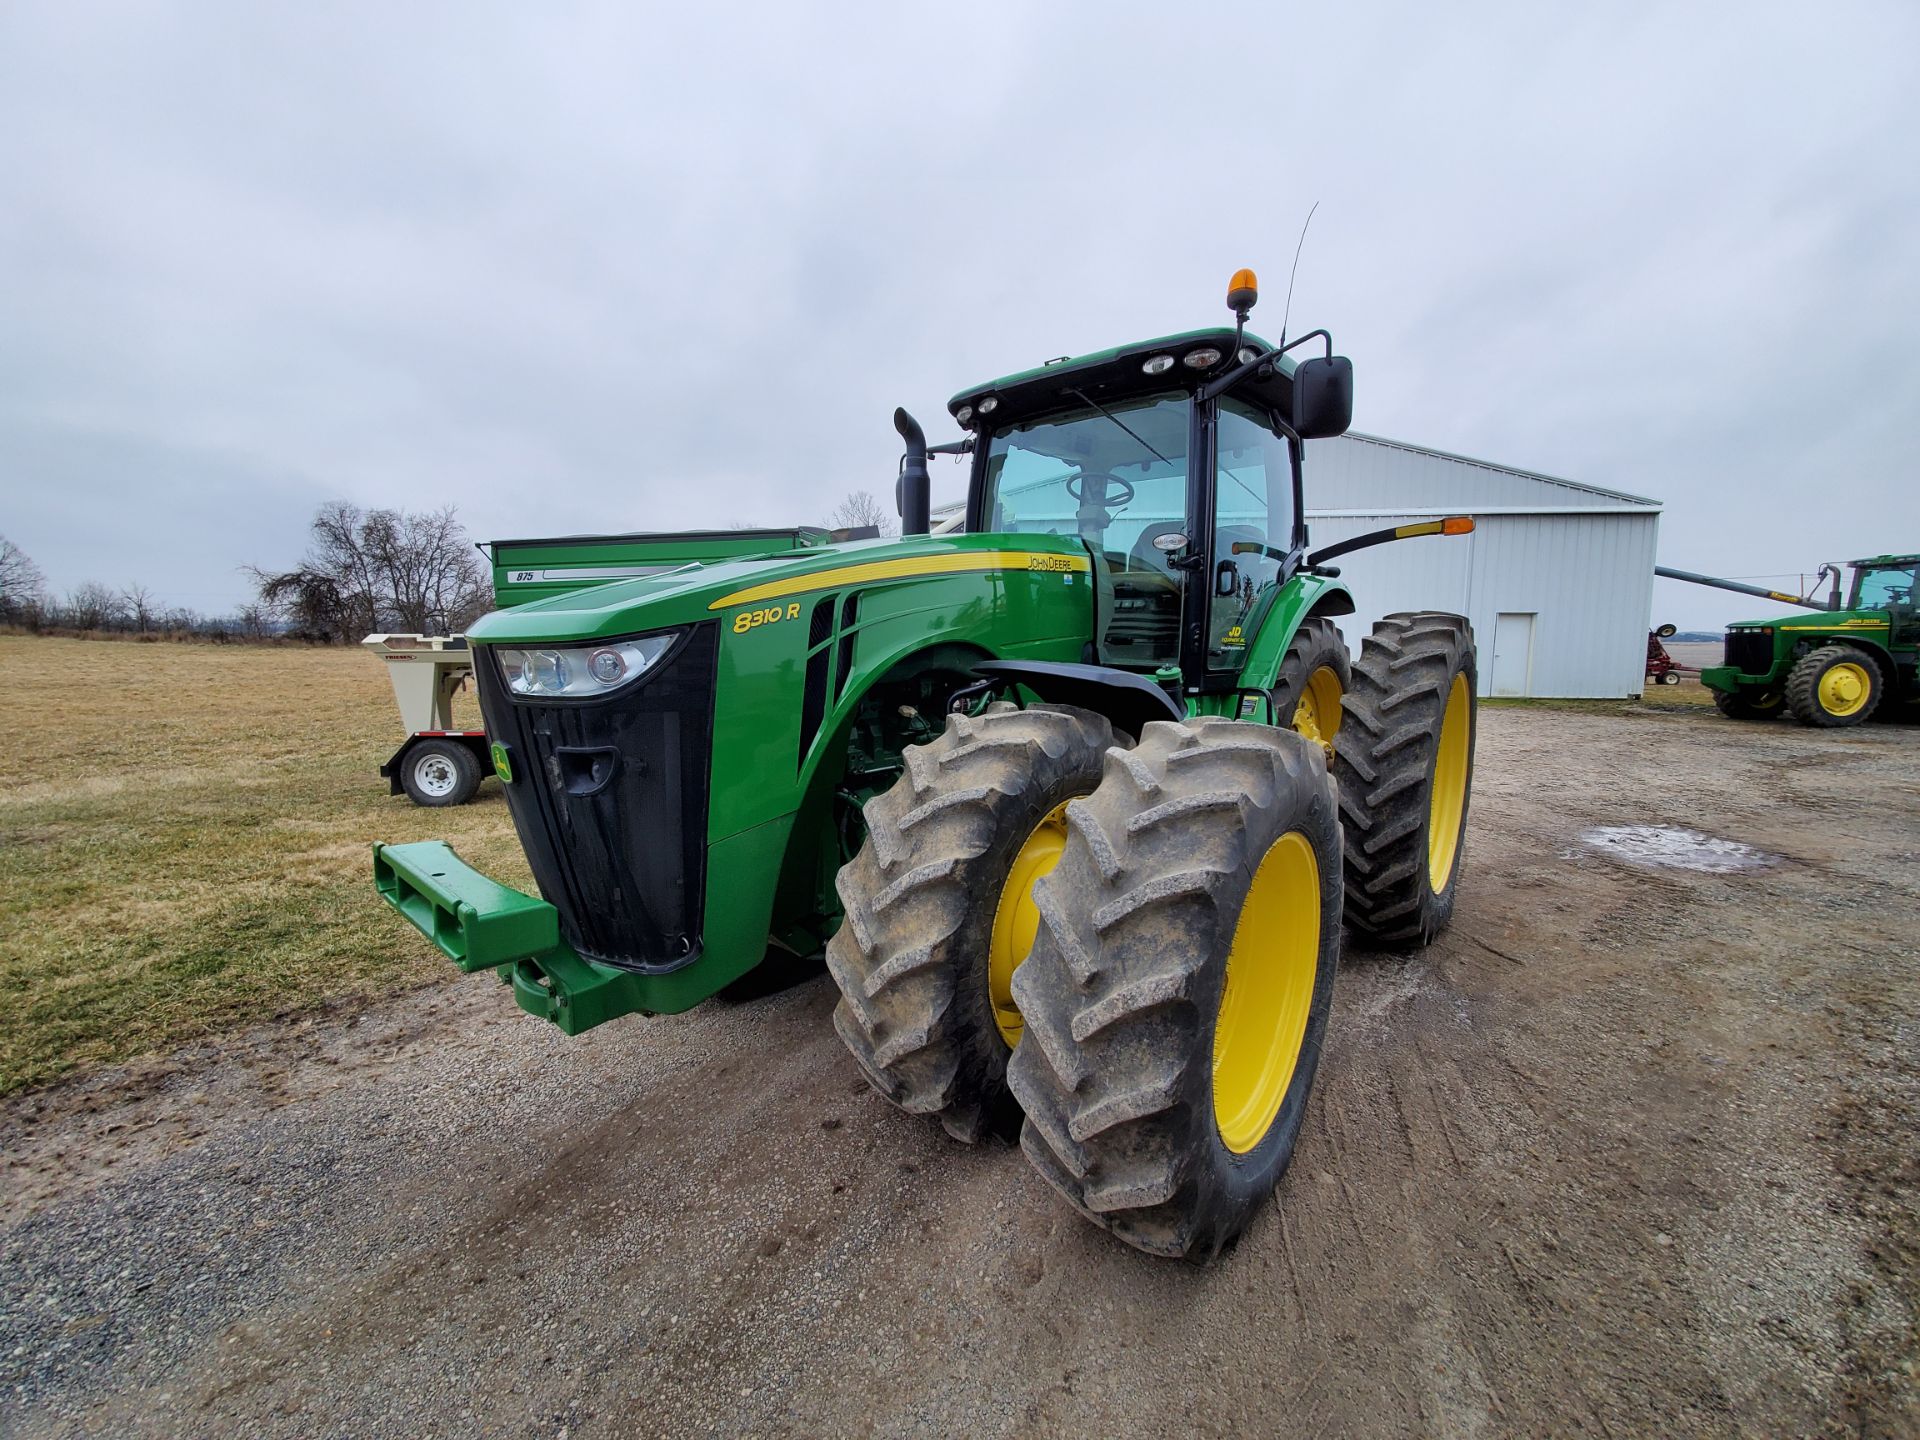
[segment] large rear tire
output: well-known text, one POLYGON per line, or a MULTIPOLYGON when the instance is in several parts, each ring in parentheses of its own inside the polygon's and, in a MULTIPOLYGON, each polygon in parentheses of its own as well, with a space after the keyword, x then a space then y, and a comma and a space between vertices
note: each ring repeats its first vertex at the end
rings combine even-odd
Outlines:
POLYGON ((1814 649, 1797 661, 1788 677, 1785 693, 1786 705, 1802 724, 1825 728, 1847 727, 1865 722, 1876 710, 1886 689, 1878 666, 1868 654, 1849 645, 1837 644, 1814 649))
POLYGON ((1013 987, 1026 1027, 1007 1076, 1026 1114, 1021 1147, 1041 1174, 1081 1213, 1129 1244, 1153 1254, 1207 1259, 1240 1233, 1290 1163, 1319 1058, 1339 954, 1341 838, 1322 749, 1291 731, 1218 718, 1149 723, 1133 751, 1110 751, 1099 790, 1068 805, 1069 840, 1061 862, 1035 889, 1042 924, 1013 987))
POLYGON ((1303 621, 1283 656, 1271 694, 1273 725, 1292 729, 1322 746, 1330 760, 1343 713, 1342 700, 1351 684, 1351 662, 1343 637, 1333 619, 1316 617, 1303 621))
POLYGON ((1355 940, 1375 950, 1412 950, 1430 944, 1451 921, 1462 860, 1477 726, 1476 659, 1471 626, 1464 617, 1436 612, 1391 614, 1376 624, 1363 646, 1345 703, 1346 719, 1336 739, 1335 766, 1345 838, 1345 920, 1355 940))
POLYGON ((1017 1115, 1004 1077, 1018 1021, 1011 999, 1011 979, 1034 934, 1032 883, 1056 859, 1065 838, 1064 806, 1097 786, 1113 732, 1106 718, 1069 707, 997 705, 980 716, 950 715, 945 732, 929 745, 907 747, 902 779, 866 804, 867 839, 836 879, 846 918, 826 949, 827 966, 841 992, 834 1025, 874 1089, 906 1112, 936 1116, 954 1137, 972 1143, 990 1128, 1011 1132, 1017 1115))

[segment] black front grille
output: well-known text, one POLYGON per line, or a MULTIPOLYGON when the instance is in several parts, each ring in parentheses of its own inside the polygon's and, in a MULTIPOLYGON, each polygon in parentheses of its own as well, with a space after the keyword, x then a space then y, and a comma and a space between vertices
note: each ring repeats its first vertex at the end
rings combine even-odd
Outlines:
POLYGON ((1732 629, 1726 634, 1724 663, 1746 674, 1763 675, 1771 672, 1773 661, 1773 635, 1755 630, 1732 629))
POLYGON ((718 625, 697 625, 645 679, 601 701, 523 701, 509 697, 488 652, 474 666, 488 734, 510 748, 514 783, 505 787, 510 809, 540 892, 557 909, 564 938, 583 956, 625 968, 652 972, 675 968, 699 954, 718 625))

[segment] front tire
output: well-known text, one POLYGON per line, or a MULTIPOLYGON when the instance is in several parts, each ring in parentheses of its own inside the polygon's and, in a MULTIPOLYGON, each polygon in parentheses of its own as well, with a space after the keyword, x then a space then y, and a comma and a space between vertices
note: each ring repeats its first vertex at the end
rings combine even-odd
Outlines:
POLYGON ((1472 630, 1465 617, 1435 612, 1391 614, 1376 624, 1363 646, 1345 703, 1347 721, 1337 735, 1335 766, 1345 838, 1345 920, 1355 939, 1373 949, 1406 951, 1427 946, 1451 923, 1462 860, 1477 726, 1477 670, 1472 630))
POLYGON ((1828 645, 1809 652, 1795 664, 1786 683, 1786 705, 1803 725, 1837 729, 1862 723, 1876 711, 1882 698, 1884 686, 1878 666, 1867 654, 1848 645, 1828 645))
POLYGON ((1026 1115, 1021 1147, 1039 1171, 1080 1213, 1134 1247, 1158 1255, 1209 1258, 1240 1233, 1290 1163, 1321 1051, 1339 954, 1341 853, 1337 815, 1322 749, 1289 731, 1218 718, 1149 723, 1134 750, 1110 752, 1100 789, 1067 807, 1071 837, 1059 865, 1036 888, 1041 925, 1032 953, 1013 980, 1026 1028, 1007 1075, 1026 1115))
POLYGON ((841 993, 833 1024, 872 1087, 905 1112, 935 1116, 954 1137, 972 1143, 990 1128, 1010 1131, 1017 1118, 1004 1074, 1019 1016, 1011 1001, 1011 981, 1033 933, 1032 883, 1058 856, 1054 835, 1064 844, 1066 802, 1093 791, 1114 736, 1106 718, 1069 707, 997 705, 979 716, 950 715, 944 733, 928 745, 906 747, 902 779, 866 804, 867 839, 836 879, 846 918, 827 946, 826 963, 841 993))
POLYGON ((1784 695, 1779 691, 1749 691, 1731 692, 1713 690, 1715 707, 1727 718, 1745 721, 1769 721, 1779 715, 1784 707, 1784 695))

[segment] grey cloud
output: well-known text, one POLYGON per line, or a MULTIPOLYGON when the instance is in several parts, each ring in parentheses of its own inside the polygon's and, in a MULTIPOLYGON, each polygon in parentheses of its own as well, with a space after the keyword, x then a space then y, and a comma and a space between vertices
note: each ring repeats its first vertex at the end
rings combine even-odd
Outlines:
MULTIPOLYGON (((170 598, 211 607, 244 593, 234 566, 291 559, 317 498, 459 507, 475 534, 817 519, 850 487, 887 491, 897 451, 887 416, 903 402, 939 429, 942 401, 960 386, 1052 356, 1219 320, 1224 276, 1243 263, 1262 270, 1261 329, 1277 331, 1295 233, 1317 198, 1292 324, 1327 324, 1358 364, 1362 429, 1663 498, 1663 559, 1745 575, 1920 540, 1910 414, 1920 379, 1907 331, 1920 306, 1920 181, 1906 151, 1920 120, 1920 24, 1904 5, 1465 11, 1414 5, 1334 18, 1255 4, 1206 12, 1129 6, 699 10, 231 6, 9 7, 0 20, 0 524, 61 584, 143 577, 170 598)), ((1662 586, 1658 613, 1691 627, 1745 610, 1735 598, 1662 586)))

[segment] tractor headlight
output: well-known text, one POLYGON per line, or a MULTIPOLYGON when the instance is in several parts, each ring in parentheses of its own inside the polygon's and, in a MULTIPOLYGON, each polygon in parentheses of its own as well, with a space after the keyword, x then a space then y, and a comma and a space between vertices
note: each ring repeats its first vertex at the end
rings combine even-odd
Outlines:
POLYGON ((578 647, 498 648, 495 653, 500 672, 511 693, 524 696, 582 698, 601 696, 633 682, 658 662, 674 644, 677 631, 632 639, 578 647))

